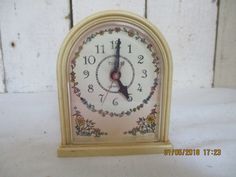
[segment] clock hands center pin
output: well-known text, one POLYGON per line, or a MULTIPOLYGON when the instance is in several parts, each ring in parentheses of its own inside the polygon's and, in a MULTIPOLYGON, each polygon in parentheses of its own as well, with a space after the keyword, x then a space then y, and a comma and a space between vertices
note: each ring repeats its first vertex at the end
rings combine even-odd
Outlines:
POLYGON ((119 64, 120 66, 120 46, 121 42, 119 38, 117 41, 116 52, 114 66, 113 70, 111 72, 110 76, 113 81, 117 81, 117 82, 119 86, 119 92, 123 94, 128 101, 129 98, 128 90, 127 86, 124 86, 122 82, 120 80, 121 74, 119 64))

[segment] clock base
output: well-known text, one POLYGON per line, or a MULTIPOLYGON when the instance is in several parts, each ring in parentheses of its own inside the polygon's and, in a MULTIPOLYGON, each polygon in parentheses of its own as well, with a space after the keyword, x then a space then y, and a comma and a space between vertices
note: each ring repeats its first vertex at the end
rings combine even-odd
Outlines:
POLYGON ((58 157, 73 157, 94 156, 108 156, 127 155, 148 154, 159 154, 163 153, 165 149, 172 149, 172 144, 169 142, 158 142, 154 143, 143 143, 127 144, 117 145, 119 144, 113 145, 115 144, 109 145, 88 145, 61 145, 58 149, 57 151, 58 157))

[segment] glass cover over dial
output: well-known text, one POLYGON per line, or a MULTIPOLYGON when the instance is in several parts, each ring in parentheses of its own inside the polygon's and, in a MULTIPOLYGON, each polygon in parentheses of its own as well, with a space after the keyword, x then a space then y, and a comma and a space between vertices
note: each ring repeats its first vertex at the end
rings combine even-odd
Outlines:
POLYGON ((70 52, 70 60, 69 64, 70 72, 69 76, 70 80, 69 84, 71 111, 72 143, 113 142, 136 142, 157 141, 159 137, 159 129, 160 121, 159 117, 161 88, 161 68, 162 64, 160 58, 162 57, 158 47, 147 33, 139 27, 123 22, 108 22, 99 24, 88 30, 76 40, 70 52))

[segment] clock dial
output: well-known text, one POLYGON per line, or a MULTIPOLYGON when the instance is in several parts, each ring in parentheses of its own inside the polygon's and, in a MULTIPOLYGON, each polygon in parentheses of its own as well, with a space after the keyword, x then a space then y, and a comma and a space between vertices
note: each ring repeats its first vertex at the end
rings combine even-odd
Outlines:
POLYGON ((161 73, 161 55, 158 46, 156 46, 152 39, 146 32, 134 25, 123 22, 106 22, 95 26, 87 31, 79 38, 75 42, 70 53, 70 82, 71 116, 71 126, 73 127, 72 136, 75 143, 79 140, 82 141, 89 137, 95 137, 96 141, 103 142, 104 140, 113 142, 115 136, 117 142, 122 141, 134 141, 133 137, 135 137, 135 141, 149 141, 157 138, 159 122, 161 73))

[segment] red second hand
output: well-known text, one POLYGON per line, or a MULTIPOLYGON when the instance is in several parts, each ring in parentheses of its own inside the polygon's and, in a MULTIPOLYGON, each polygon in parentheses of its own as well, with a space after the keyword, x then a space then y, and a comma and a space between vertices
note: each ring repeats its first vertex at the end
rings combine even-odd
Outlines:
POLYGON ((109 90, 107 91, 103 101, 102 104, 102 106, 105 101, 109 92, 112 87, 112 85, 114 81, 113 80, 110 86, 109 85, 109 90))

